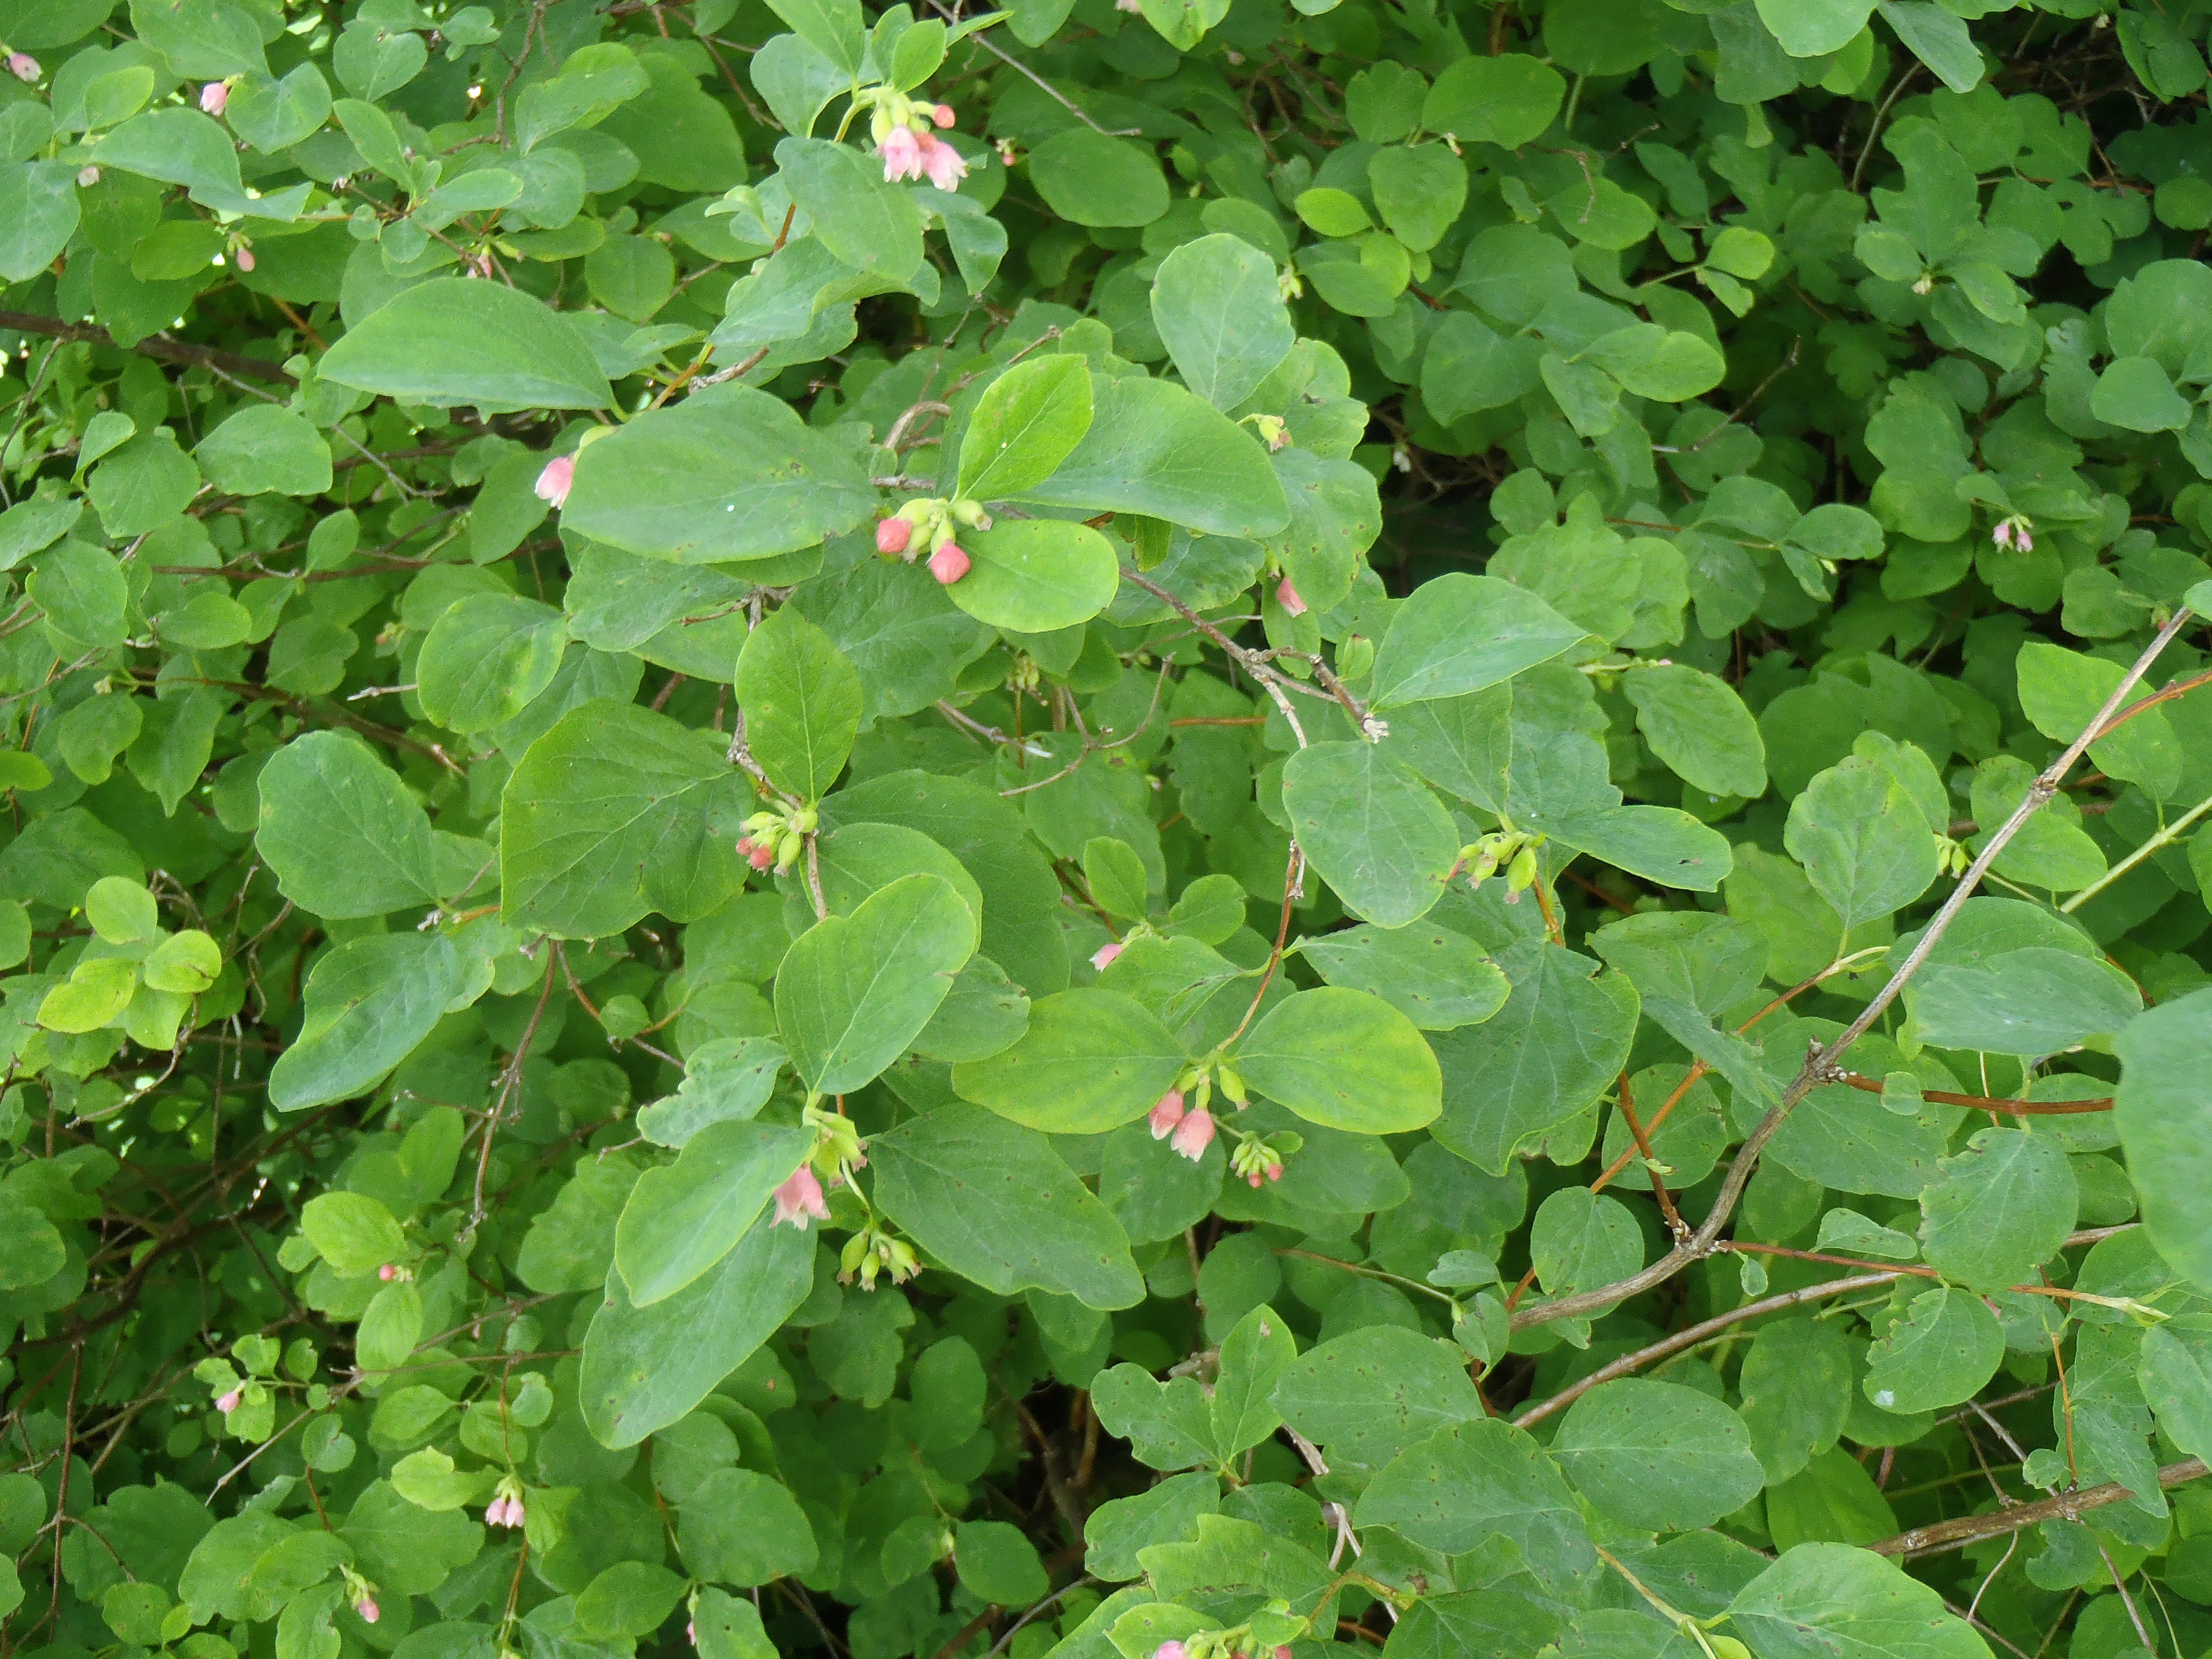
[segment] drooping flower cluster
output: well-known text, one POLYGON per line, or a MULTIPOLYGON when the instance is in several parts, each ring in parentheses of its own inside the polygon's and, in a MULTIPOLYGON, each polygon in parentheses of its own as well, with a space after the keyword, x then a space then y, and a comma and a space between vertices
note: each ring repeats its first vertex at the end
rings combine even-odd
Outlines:
POLYGON ((988 532, 993 520, 978 502, 964 499, 915 498, 877 525, 876 541, 878 556, 913 562, 926 553, 927 567, 937 581, 948 586, 963 579, 973 567, 969 555, 957 545, 956 537, 961 528, 988 532))
POLYGON ((816 1145, 806 1158, 773 1193, 774 1225, 789 1224, 802 1232, 808 1231, 811 1222, 830 1218, 822 1176, 826 1175, 832 1188, 847 1182, 852 1171, 866 1164, 861 1139, 848 1117, 809 1104, 802 1113, 802 1124, 817 1131, 816 1145))
POLYGON ((804 850, 806 836, 818 826, 818 816, 810 805, 772 807, 746 817, 742 827, 744 832, 736 844, 736 849, 757 871, 765 872, 772 866, 780 872, 788 870, 804 850))
POLYGON ((1487 834, 1461 848, 1454 873, 1466 873, 1470 887, 1479 887, 1503 866, 1506 872, 1508 902, 1516 902, 1521 893, 1533 884, 1538 872, 1538 850, 1547 839, 1543 834, 1504 829, 1487 834))
POLYGON ((957 115, 949 105, 919 102, 886 88, 879 89, 871 129, 889 182, 926 178, 939 189, 953 191, 968 173, 968 163, 950 143, 938 137, 933 129, 951 129, 957 115))
POLYGON ((2024 514, 2014 514, 1999 521, 1991 532, 1992 544, 2002 550, 2014 550, 2025 554, 2033 552, 2033 522, 2024 514))
POLYGON ((486 1507, 483 1518, 488 1526, 504 1528, 519 1528, 524 1525, 526 1516, 523 1489, 519 1480, 511 1474, 502 1478, 495 1488, 492 1502, 486 1507))

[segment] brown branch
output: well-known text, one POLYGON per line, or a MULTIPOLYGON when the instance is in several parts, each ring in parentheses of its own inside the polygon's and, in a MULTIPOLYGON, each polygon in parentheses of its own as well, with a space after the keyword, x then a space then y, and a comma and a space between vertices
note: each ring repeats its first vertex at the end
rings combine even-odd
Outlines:
POLYGON ((294 377, 276 364, 228 351, 175 340, 164 334, 149 335, 130 348, 121 348, 106 328, 94 325, 69 324, 54 318, 13 311, 0 311, 0 330, 36 334, 66 342, 94 343, 132 350, 155 358, 185 365, 220 368, 270 384, 296 386, 294 377))
MULTIPOLYGON (((2005 1099, 1925 1089, 1922 1097, 1928 1101, 1987 1112, 2020 1115, 2074 1115, 2097 1113, 2112 1109, 2115 1101, 2110 1097, 2075 1101, 2045 1102, 2005 1099)), ((1834 1080, 1857 1091, 1880 1095, 1885 1091, 1881 1080, 1848 1071, 1834 1080)))
MULTIPOLYGON (((2074 1520, 2084 1512, 2133 1498, 2136 1494, 2126 1486, 2112 1483, 2064 1493, 2037 1503, 2017 1504, 1990 1513, 1960 1517, 1917 1528, 1863 1547, 1875 1553, 1905 1558, 1953 1550, 2053 1520, 2074 1520)), ((2209 1472, 2204 1462, 2192 1457, 2161 1468, 2158 1472, 2158 1486, 2169 1488, 2203 1478, 2209 1472)))

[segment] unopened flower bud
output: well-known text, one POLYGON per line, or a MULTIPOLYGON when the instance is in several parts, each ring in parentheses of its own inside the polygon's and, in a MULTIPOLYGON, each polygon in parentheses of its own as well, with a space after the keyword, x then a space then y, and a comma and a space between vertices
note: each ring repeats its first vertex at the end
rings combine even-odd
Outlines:
MULTIPOLYGON (((1171 1639, 1162 1644, 1154 1651, 1152 1659, 1188 1659, 1187 1650, 1183 1643, 1178 1640, 1171 1639)), ((1127 9, 1136 9, 1133 3, 1123 7, 1127 9)))
POLYGON ((939 129, 951 129, 955 125, 957 118, 956 112, 948 104, 938 103, 930 109, 930 116, 939 129))
POLYGON ((1160 1098, 1149 1115, 1148 1122, 1152 1136, 1156 1140, 1164 1139, 1175 1130, 1185 1115, 1184 1097, 1179 1090, 1170 1090, 1160 1098))
POLYGON ((2013 526, 2008 519, 1999 522, 1991 532, 1991 542, 2001 550, 2010 550, 2013 545, 2013 526))
POLYGON ((88 164, 77 172, 76 181, 80 187, 89 188, 97 185, 101 175, 100 168, 95 165, 88 164))
POLYGON ((897 556, 905 553, 911 540, 914 526, 911 521, 902 517, 894 516, 880 520, 876 528, 876 544, 878 553, 889 556, 897 556))
POLYGON ((399 1270, 395 1264, 385 1263, 378 1270, 378 1278, 384 1282, 392 1282, 399 1277, 399 1270))
POLYGON ((930 572, 942 585, 950 586, 962 580, 973 567, 969 556, 953 542, 946 541, 931 555, 927 562, 930 572))
POLYGON ((363 1622, 373 1625, 380 1619, 380 1608, 373 1596, 364 1594, 355 1601, 354 1609, 363 1622))
POLYGON ((218 1398, 215 1403, 216 1409, 226 1414, 234 1411, 239 1407, 241 1401, 241 1389, 233 1389, 218 1398))
POLYGON ((39 62, 28 54, 20 52, 9 52, 6 58, 4 65, 9 72, 27 83, 34 82, 40 79, 42 71, 39 62))
POLYGON ((1093 969, 1102 971, 1118 957, 1125 947, 1121 941, 1109 941, 1092 954, 1090 959, 1093 969))
POLYGON ((203 85, 198 96, 199 109, 209 115, 219 118, 224 113, 231 90, 226 82, 214 81, 203 85))
POLYGON ((242 244, 235 250, 234 260, 237 269, 243 272, 250 272, 255 269, 256 258, 251 247, 242 244))
POLYGON ((1291 578, 1286 575, 1280 581, 1276 592, 1277 600, 1286 614, 1293 617, 1304 614, 1308 608, 1297 590, 1291 578))

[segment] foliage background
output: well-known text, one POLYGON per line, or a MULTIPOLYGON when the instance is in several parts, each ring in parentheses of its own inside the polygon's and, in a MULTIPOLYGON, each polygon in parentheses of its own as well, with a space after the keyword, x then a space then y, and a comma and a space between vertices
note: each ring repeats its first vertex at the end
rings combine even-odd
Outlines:
POLYGON ((1408 1656, 2195 1656, 2211 1642, 2212 1166, 2206 1148, 2212 718, 2198 611, 2212 611, 2212 289, 2203 0, 1025 0, 1000 14, 826 1, 0 0, 1 720, 0 1092, 0 1651, 257 1659, 981 1655, 1075 1658, 1376 1645, 1408 1656), (879 514, 957 499, 962 579, 872 554, 879 514), (882 179, 874 146, 910 117, 960 157, 957 191, 882 179), (829 1187, 820 1226, 776 1226, 770 1194, 811 1167, 829 1187), (1170 1089, 1219 1127, 1162 1146, 1145 1120, 1170 1089))

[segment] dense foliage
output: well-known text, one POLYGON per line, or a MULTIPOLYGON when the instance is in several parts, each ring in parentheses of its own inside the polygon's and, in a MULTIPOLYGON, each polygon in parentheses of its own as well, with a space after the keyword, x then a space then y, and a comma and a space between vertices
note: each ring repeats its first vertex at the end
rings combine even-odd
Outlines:
POLYGON ((2212 274, 2205 0, 1034 0, 989 13, 845 0, 0 0, 0 1652, 225 1659, 620 1659, 641 1648, 723 1659, 1311 1659, 1327 1644, 1415 1659, 2192 1659, 2212 1634, 2212 274))

